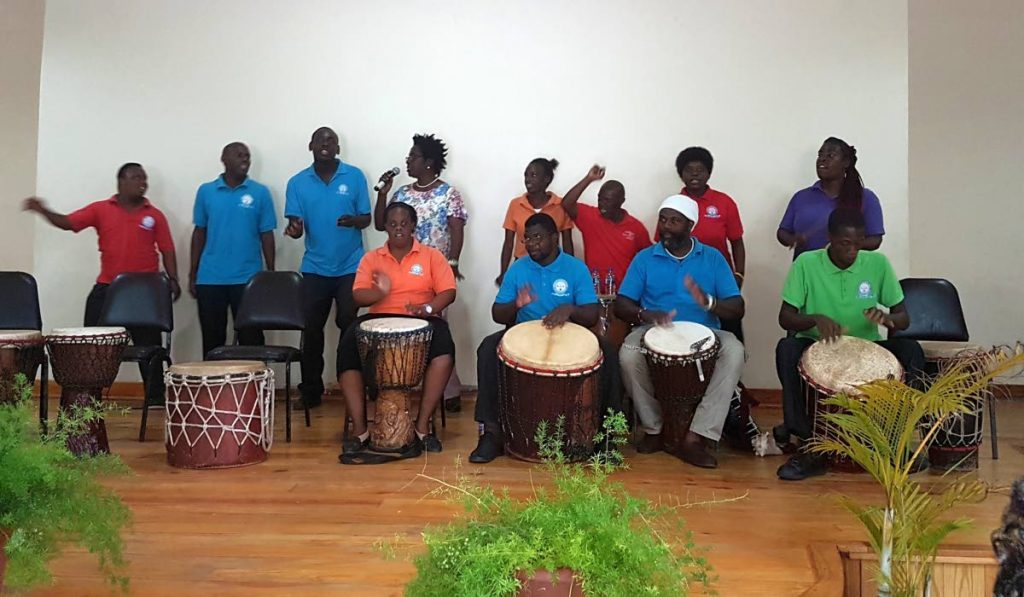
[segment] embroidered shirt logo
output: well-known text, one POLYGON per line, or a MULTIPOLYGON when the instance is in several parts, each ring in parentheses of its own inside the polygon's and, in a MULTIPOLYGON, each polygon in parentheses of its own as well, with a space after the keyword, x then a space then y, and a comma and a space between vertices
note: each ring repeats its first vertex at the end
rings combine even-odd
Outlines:
POLYGON ((251 208, 254 202, 254 198, 249 194, 244 194, 240 199, 240 206, 246 208, 251 208))
POLYGON ((343 183, 338 186, 338 191, 337 191, 339 195, 348 195, 349 193, 349 189, 347 185, 343 183))
POLYGON ((868 281, 864 281, 859 284, 858 290, 858 298, 863 299, 870 299, 874 298, 873 290, 871 285, 868 281))
POLYGON ((146 230, 153 230, 155 224, 155 220, 152 216, 146 215, 141 219, 140 223, 140 227, 146 230))
POLYGON ((622 232, 623 239, 624 238, 629 241, 634 241, 635 239, 635 233, 630 230, 626 230, 622 232))
POLYGON ((563 297, 568 295, 569 286, 568 282, 564 279, 559 278, 555 280, 552 284, 552 291, 555 296, 563 297))
POLYGON ((424 272, 424 268, 419 263, 412 265, 410 269, 410 274, 417 276, 422 276, 424 272))
POLYGON ((708 218, 716 219, 720 217, 720 213, 716 206, 710 205, 706 208, 705 216, 708 218))

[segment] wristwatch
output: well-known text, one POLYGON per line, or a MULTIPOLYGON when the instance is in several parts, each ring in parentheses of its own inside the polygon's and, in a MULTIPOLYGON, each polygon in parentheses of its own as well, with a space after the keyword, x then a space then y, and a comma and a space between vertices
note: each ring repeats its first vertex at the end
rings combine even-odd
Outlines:
POLYGON ((431 305, 427 303, 424 307, 424 311, 429 315, 433 313, 433 309, 431 305))
POLYGON ((450 258, 449 260, 448 258, 448 264, 453 268, 458 267, 459 265, 459 260, 454 258, 450 258))

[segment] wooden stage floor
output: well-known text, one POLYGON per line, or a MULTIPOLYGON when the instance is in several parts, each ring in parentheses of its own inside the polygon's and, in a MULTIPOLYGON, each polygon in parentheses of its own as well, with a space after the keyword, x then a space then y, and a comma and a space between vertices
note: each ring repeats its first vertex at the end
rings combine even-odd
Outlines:
MULTIPOLYGON (((168 467, 162 441, 163 411, 151 411, 148 442, 136 442, 139 411, 109 421, 112 450, 123 457, 136 475, 110 482, 134 511, 134 524, 127 537, 131 595, 398 595, 415 570, 407 561, 385 561, 372 544, 399 534, 417 540, 423 525, 447 521, 460 510, 424 496, 433 484, 414 478, 425 467, 423 458, 388 465, 355 467, 338 465, 343 409, 337 396, 314 413, 313 426, 307 429, 296 415, 293 444, 283 442, 283 401, 278 401, 276 440, 268 462, 246 468, 215 471, 186 471, 168 467)), ((694 502, 749 494, 743 501, 689 510, 684 514, 699 543, 711 548, 709 558, 719 578, 715 585, 719 595, 782 596, 799 595, 815 581, 808 549, 813 542, 844 542, 863 539, 862 531, 832 497, 839 490, 865 500, 878 494, 864 476, 832 474, 800 483, 779 482, 774 473, 785 457, 758 458, 750 454, 722 450, 717 471, 697 470, 665 454, 638 456, 630 448, 626 453, 631 469, 617 475, 633 490, 651 497, 674 496, 694 502)), ((1005 485, 1024 472, 1024 401, 1000 403, 1001 460, 992 461, 986 441, 979 475, 995 485, 1005 485)), ((86 553, 72 549, 55 563, 56 583, 35 595, 111 595, 86 553)), ((471 400, 461 413, 449 416, 447 428, 440 433, 445 452, 429 456, 425 472, 435 476, 449 474, 457 457, 465 459, 476 443, 471 400)), ((986 546, 1007 501, 1006 494, 991 494, 983 503, 965 508, 962 513, 976 519, 974 529, 952 536, 951 543, 986 546)), ((503 458, 485 466, 467 466, 463 471, 479 475, 480 480, 524 494, 529 489, 528 464, 503 458)), ((754 417, 765 430, 782 416, 779 409, 759 408, 754 417)))

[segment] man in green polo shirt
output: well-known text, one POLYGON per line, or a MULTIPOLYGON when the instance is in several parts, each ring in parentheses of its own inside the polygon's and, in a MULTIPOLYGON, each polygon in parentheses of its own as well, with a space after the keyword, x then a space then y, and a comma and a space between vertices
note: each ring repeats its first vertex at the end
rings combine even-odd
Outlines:
MULTIPOLYGON (((803 353, 810 345, 819 340, 829 342, 844 334, 875 342, 895 355, 911 380, 917 379, 924 366, 924 355, 918 342, 906 339, 882 339, 878 326, 894 330, 905 330, 910 323, 899 281, 888 259, 880 252, 859 251, 865 238, 865 220, 860 210, 839 208, 831 213, 828 223, 829 244, 827 248, 803 253, 793 262, 783 288, 779 322, 784 329, 796 333, 779 341, 776 351, 776 365, 783 392, 784 425, 775 429, 776 440, 787 442, 791 434, 803 439, 811 438, 812 427, 797 366, 803 353)), ((800 452, 778 470, 779 479, 798 480, 826 472, 826 459, 820 455, 800 452)))

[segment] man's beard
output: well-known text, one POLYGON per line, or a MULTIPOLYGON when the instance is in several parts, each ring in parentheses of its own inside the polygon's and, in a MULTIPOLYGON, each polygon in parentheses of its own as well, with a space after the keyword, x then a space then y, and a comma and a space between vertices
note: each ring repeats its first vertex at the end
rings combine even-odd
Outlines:
POLYGON ((661 241, 666 250, 673 252, 678 252, 689 248, 690 244, 690 236, 681 236, 673 235, 669 236, 662 234, 661 241))

